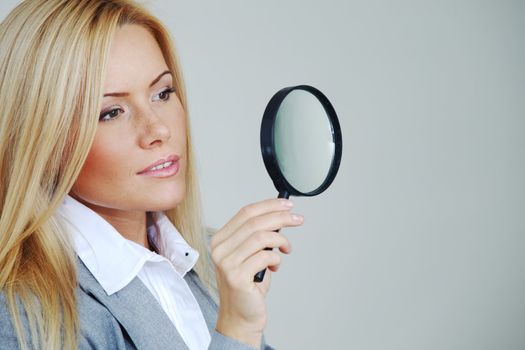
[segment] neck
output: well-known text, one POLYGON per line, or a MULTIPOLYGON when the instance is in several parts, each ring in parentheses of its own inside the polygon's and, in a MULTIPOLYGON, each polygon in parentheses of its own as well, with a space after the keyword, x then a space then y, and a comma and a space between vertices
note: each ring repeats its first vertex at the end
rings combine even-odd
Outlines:
POLYGON ((151 249, 147 236, 147 212, 143 211, 129 211, 110 208, 95 205, 85 201, 77 197, 74 198, 94 211, 102 217, 109 223, 125 238, 143 246, 148 249, 151 249))

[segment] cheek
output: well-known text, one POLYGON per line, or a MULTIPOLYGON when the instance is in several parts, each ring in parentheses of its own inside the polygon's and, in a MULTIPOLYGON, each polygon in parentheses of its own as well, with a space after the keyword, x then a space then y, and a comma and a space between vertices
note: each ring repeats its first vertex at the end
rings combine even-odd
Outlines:
POLYGON ((130 170, 126 168, 127 163, 122 141, 121 143, 105 139, 100 137, 96 137, 77 180, 72 190, 85 198, 98 198, 105 193, 108 193, 108 190, 115 189, 116 184, 124 185, 126 177, 129 175, 130 170))

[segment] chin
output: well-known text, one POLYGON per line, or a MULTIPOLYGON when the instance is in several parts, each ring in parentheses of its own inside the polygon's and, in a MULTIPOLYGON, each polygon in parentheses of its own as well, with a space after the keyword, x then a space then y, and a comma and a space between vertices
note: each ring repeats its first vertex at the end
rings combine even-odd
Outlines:
POLYGON ((185 189, 180 189, 172 191, 165 191, 158 193, 150 193, 145 203, 148 211, 162 211, 174 209, 176 207, 184 200, 186 193, 185 189))

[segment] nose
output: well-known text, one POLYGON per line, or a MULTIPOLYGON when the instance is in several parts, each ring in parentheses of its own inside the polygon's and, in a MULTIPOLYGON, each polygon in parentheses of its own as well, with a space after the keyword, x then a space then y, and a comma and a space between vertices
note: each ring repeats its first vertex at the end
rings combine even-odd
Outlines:
POLYGON ((156 111, 152 109, 148 109, 145 113, 142 114, 141 121, 139 127, 141 131, 140 134, 140 146, 145 149, 154 147, 162 144, 168 140, 171 136, 170 130, 168 126, 165 121, 156 111))

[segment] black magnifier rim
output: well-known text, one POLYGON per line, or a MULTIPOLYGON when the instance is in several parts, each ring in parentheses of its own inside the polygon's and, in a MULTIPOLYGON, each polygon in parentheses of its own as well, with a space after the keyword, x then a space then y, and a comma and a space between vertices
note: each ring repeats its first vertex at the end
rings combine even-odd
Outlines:
POLYGON ((308 85, 298 85, 281 89, 271 98, 264 112, 262 121, 260 138, 261 142, 261 151, 265 166, 276 187, 280 194, 298 196, 314 196, 320 194, 328 188, 335 178, 340 165, 342 153, 342 139, 341 130, 338 118, 334 108, 326 96, 320 90, 308 85), (286 179, 279 167, 274 146, 274 125, 278 110, 285 97, 294 90, 304 90, 309 92, 317 98, 323 107, 327 115, 331 125, 332 136, 335 146, 335 151, 331 166, 325 179, 319 187, 312 191, 304 193, 293 187, 286 179))

